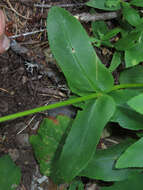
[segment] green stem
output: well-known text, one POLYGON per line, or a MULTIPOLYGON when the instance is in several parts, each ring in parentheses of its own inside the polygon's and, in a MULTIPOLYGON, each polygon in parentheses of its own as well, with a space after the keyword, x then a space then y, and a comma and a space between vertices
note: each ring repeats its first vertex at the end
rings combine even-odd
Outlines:
POLYGON ((91 99, 98 98, 96 97, 101 96, 101 93, 95 93, 85 96, 77 98, 71 99, 64 101, 48 105, 44 106, 43 106, 36 108, 21 112, 13 114, 6 116, 0 118, 0 122, 3 122, 9 120, 14 119, 25 116, 36 113, 43 111, 52 109, 60 107, 69 105, 80 102, 85 101, 91 99))
POLYGON ((120 89, 129 88, 134 88, 143 87, 143 83, 139 83, 141 84, 125 84, 115 85, 110 91, 110 92, 113 91, 120 89))
MULTIPOLYGON (((29 110, 17 113, 6 116, 0 118, 0 122, 8 121, 9 120, 14 119, 25 116, 36 113, 56 108, 69 105, 80 102, 96 98, 102 95, 102 93, 92 93, 94 94, 87 95, 85 96, 72 99, 71 99, 64 101, 53 104, 52 104, 45 106, 41 106, 41 107, 29 110)), ((116 85, 109 91, 105 93, 108 93, 112 91, 119 90, 117 89, 132 88, 143 87, 143 84, 122 84, 120 85, 116 85)))

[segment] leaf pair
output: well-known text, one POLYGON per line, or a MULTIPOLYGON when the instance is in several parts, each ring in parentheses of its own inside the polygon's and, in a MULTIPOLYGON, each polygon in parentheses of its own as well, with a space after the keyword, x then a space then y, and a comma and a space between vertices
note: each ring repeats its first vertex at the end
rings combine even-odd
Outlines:
POLYGON ((112 116, 115 110, 115 102, 111 97, 107 95, 103 95, 103 91, 109 91, 113 86, 113 78, 111 74, 105 66, 101 63, 94 50, 91 44, 88 36, 83 28, 79 22, 66 11, 57 7, 53 7, 49 12, 47 23, 48 37, 51 49, 55 58, 56 58, 58 64, 62 70, 67 80, 69 86, 73 93, 81 96, 92 93, 99 92, 99 97, 95 100, 90 100, 85 106, 83 110, 78 112, 77 116, 73 123, 69 134, 66 139, 65 144, 62 149, 58 156, 55 155, 55 159, 53 160, 52 171, 51 177, 52 176, 56 183, 61 183, 61 181, 71 181, 74 177, 78 175, 81 170, 85 168, 95 153, 96 147, 98 143, 103 129, 112 116))

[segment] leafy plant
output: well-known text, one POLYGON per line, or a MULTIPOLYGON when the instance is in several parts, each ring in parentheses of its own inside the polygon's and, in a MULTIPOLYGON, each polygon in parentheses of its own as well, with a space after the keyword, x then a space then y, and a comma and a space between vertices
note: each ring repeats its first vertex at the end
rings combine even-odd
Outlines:
POLYGON ((139 159, 142 154, 143 138, 126 140, 125 142, 105 150, 97 150, 97 146, 100 140, 104 128, 110 122, 119 123, 121 127, 132 130, 139 136, 138 130, 143 129, 143 104, 141 100, 143 95, 143 66, 131 63, 131 67, 126 65, 127 68, 120 73, 119 81, 120 85, 114 85, 114 81, 112 73, 121 62, 123 50, 127 54, 131 49, 136 48, 142 41, 142 20, 133 9, 132 5, 139 6, 143 5, 134 0, 129 3, 112 0, 96 1, 92 0, 86 4, 96 8, 110 11, 113 10, 118 10, 122 7, 124 17, 129 26, 128 29, 116 28, 111 31, 109 31, 104 22, 93 23, 94 33, 100 45, 107 45, 113 47, 117 50, 114 54, 109 70, 102 64, 93 47, 90 38, 85 31, 79 21, 62 8, 54 7, 49 11, 47 22, 47 27, 49 43, 53 54, 65 76, 69 87, 76 96, 68 100, 51 105, 46 106, 7 116, 0 118, 0 122, 46 110, 66 105, 82 102, 82 107, 78 112, 76 117, 73 121, 65 117, 59 117, 53 120, 49 119, 45 119, 41 125, 37 135, 30 138, 37 159, 40 164, 41 172, 45 175, 50 175, 55 183, 59 183, 70 182, 78 176, 84 176, 107 181, 123 181, 116 182, 112 189, 116 189, 123 182, 124 187, 129 187, 130 179, 137 181, 142 177, 142 160, 136 159, 132 159, 128 163, 129 158, 137 154, 139 159), (121 38, 113 44, 109 40, 119 33, 121 34, 121 38), (133 22, 127 13, 126 8, 130 14, 135 14, 133 22), (132 166, 136 168, 127 168, 132 166), (106 156, 107 160, 103 161, 106 156), (133 29, 129 32, 129 28, 133 29))
POLYGON ((118 27, 109 30, 106 23, 103 21, 96 21, 92 23, 93 38, 92 36, 91 41, 95 46, 99 47, 103 46, 110 47, 115 49, 115 52, 113 56, 113 60, 110 65, 111 69, 111 73, 112 72, 124 61, 125 63, 126 68, 131 67, 137 65, 142 61, 143 61, 143 39, 142 41, 143 35, 142 31, 143 25, 143 18, 140 17, 140 14, 137 8, 133 7, 134 6, 142 7, 143 5, 142 1, 134 1, 126 2, 118 0, 105 0, 101 1, 97 0, 92 0, 86 3, 86 4, 91 7, 108 11, 118 10, 120 9, 122 13, 121 18, 119 18, 115 21, 118 23, 118 27), (115 36, 118 40, 119 33, 122 37, 116 42, 115 36), (117 60, 116 64, 114 64, 115 55, 117 60), (122 60, 121 62, 121 58, 122 56, 122 60))

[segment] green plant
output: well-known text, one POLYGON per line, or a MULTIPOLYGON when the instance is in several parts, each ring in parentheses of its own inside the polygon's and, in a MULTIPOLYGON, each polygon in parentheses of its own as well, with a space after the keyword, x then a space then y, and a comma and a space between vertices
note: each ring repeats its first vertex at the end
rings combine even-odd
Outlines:
POLYGON ((122 62, 126 62, 125 63, 126 68, 134 66, 138 64, 142 61, 143 61, 143 53, 142 55, 143 47, 143 34, 142 30, 143 26, 143 18, 140 17, 140 14, 136 7, 143 7, 143 2, 141 1, 137 1, 133 0, 129 2, 125 2, 121 0, 102 0, 104 1, 96 0, 91 0, 85 4, 89 6, 99 9, 106 10, 106 11, 121 10, 122 13, 120 19, 118 16, 117 24, 118 22, 118 27, 109 30, 105 22, 103 21, 96 21, 92 23, 92 26, 93 36, 91 39, 91 41, 95 46, 100 47, 103 45, 115 49, 115 52, 113 56, 112 61, 110 65, 110 71, 113 72, 122 62), (114 38, 112 37, 117 37, 120 33, 121 37, 116 43, 116 40, 110 40, 114 38))
MULTIPOLYGON (((100 179, 106 181, 119 181, 127 179, 130 183, 130 178, 142 177, 141 170, 142 172, 143 162, 139 159, 133 159, 128 164, 128 159, 132 156, 137 154, 139 158, 142 154, 141 148, 143 144, 142 138, 133 140, 128 140, 124 143, 103 151, 96 150, 96 147, 99 142, 103 129, 110 121, 119 123, 121 127, 132 130, 136 133, 143 128, 143 105, 142 101, 143 91, 143 67, 139 65, 124 69, 121 73, 119 79, 120 84, 114 86, 114 80, 111 72, 119 65, 120 59, 118 56, 121 50, 133 48, 140 42, 142 34, 141 30, 142 24, 137 20, 138 24, 136 27, 134 21, 133 26, 135 27, 128 35, 126 31, 118 29, 114 30, 114 35, 121 31, 123 36, 113 45, 118 51, 114 56, 114 61, 112 61, 112 66, 108 69, 103 65, 97 56, 94 49, 91 44, 91 40, 79 22, 66 11, 57 7, 53 7, 49 12, 47 23, 48 38, 51 50, 66 78, 68 85, 73 93, 77 96, 66 101, 51 105, 46 106, 0 118, 0 122, 34 113, 45 110, 76 103, 83 102, 82 110, 78 111, 76 118, 72 121, 66 118, 57 118, 54 125, 51 121, 47 119, 42 123, 37 136, 32 136, 30 140, 35 150, 35 154, 40 164, 41 170, 44 174, 51 176, 55 183, 71 182, 77 176, 86 176, 95 179, 100 179), (106 164, 101 162, 104 155, 108 158, 106 164), (98 162, 101 168, 94 169, 98 162), (65 124, 59 125, 61 121, 65 124), (61 130, 56 131, 59 126, 61 130), (114 65, 117 60, 118 64, 114 65), (129 167, 136 167, 134 168, 128 168, 129 167)), ((122 5, 128 8, 128 4, 117 2, 115 7, 114 0, 108 0, 106 10, 118 10, 122 5)), ((104 33, 102 39, 109 39, 106 44, 110 45, 109 37, 113 37, 112 33, 104 33)), ((105 4, 100 4, 97 0, 97 4, 102 6, 100 8, 104 9, 105 4)), ((106 25, 100 23, 102 29, 106 25)), ((126 15, 126 20, 131 24, 126 15)), ((138 3, 134 0, 133 3, 138 3)))

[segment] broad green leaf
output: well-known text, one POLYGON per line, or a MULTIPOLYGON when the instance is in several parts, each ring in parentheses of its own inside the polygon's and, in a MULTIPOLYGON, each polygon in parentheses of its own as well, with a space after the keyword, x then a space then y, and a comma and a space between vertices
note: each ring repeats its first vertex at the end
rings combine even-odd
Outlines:
POLYGON ((134 47, 130 49, 125 51, 125 63, 127 68, 130 67, 137 65, 141 62, 143 61, 143 42, 141 43, 139 43, 134 47))
POLYGON ((67 137, 66 141, 60 156, 58 160, 55 154, 55 160, 53 160, 53 166, 52 177, 56 183, 61 183, 61 181, 65 181, 67 182, 71 181, 74 177, 78 175, 80 171, 84 169, 95 153, 96 147, 98 143, 103 130, 103 129, 112 116, 115 110, 115 104, 113 100, 110 96, 104 95, 95 100, 93 100, 89 102, 83 111, 79 111, 76 118, 73 122, 73 124, 68 136, 67 137))
POLYGON ((143 186, 143 177, 142 172, 141 174, 137 174, 130 178, 123 181, 117 182, 115 182, 112 186, 108 187, 103 187, 99 190, 141 190, 143 186))
POLYGON ((0 158, 0 189, 3 190, 15 190, 16 188, 20 183, 21 177, 21 172, 19 167, 17 167, 10 157, 9 155, 5 155, 1 157, 0 158))
POLYGON ((136 167, 143 167, 143 138, 142 138, 133 144, 128 148, 126 150, 120 157, 117 161, 116 165, 114 166, 117 168, 121 168, 136 167))
POLYGON ((121 61, 121 54, 119 52, 115 52, 112 58, 111 65, 110 63, 109 71, 112 72, 120 65, 121 61))
POLYGON ((141 19, 139 14, 138 11, 130 6, 129 3, 124 2, 123 4, 122 2, 123 7, 122 11, 123 9, 123 16, 129 23, 130 24, 133 26, 136 26, 142 23, 142 19, 141 19))
POLYGON ((141 34, 141 32, 132 32, 128 34, 127 34, 116 42, 114 45, 117 50, 121 50, 122 51, 127 50, 131 48, 132 48, 138 44, 138 41, 141 34))
POLYGON ((40 170, 43 175, 45 175, 49 176, 51 171, 51 163, 55 153, 57 149, 66 130, 69 126, 72 121, 73 120, 65 116, 57 116, 57 118, 49 118, 44 119, 40 126, 39 130, 37 135, 32 135, 30 138, 30 143, 31 143, 34 150, 35 156, 40 165, 40 170))
POLYGON ((140 94, 132 98, 127 102, 130 107, 136 111, 142 114, 143 114, 143 93, 141 94, 140 94))
POLYGON ((121 127, 126 128, 132 130, 136 130, 143 129, 143 115, 142 115, 138 113, 132 109, 127 105, 127 101, 133 97, 143 92, 143 89, 139 89, 133 90, 132 89, 128 90, 127 89, 125 90, 120 90, 114 91, 108 94, 115 100, 116 104, 116 109, 115 113, 112 118, 111 120, 114 122, 115 122, 119 123, 121 127))
POLYGON ((131 0, 130 3, 131 5, 140 6, 138 7, 143 7, 143 1, 141 0, 131 0))
POLYGON ((119 79, 120 84, 124 84, 137 83, 143 83, 143 66, 139 65, 133 67, 132 68, 126 69, 125 70, 121 72, 119 79))
POLYGON ((84 95, 91 92, 99 91, 103 91, 109 89, 113 86, 113 78, 108 70, 100 61, 95 52, 95 51, 90 42, 90 38, 89 37, 78 20, 65 10, 61 8, 57 7, 53 7, 49 12, 47 22, 48 37, 50 45, 51 50, 55 57, 67 80, 69 86, 73 92, 79 95, 84 95))
POLYGON ((118 10, 121 8, 120 5, 119 0, 118 3, 115 5, 117 6, 113 6, 111 7, 107 6, 108 4, 106 1, 108 0, 90 0, 90 1, 85 4, 87 5, 94 8, 105 10, 109 11, 118 10))
POLYGON ((116 161, 124 150, 128 148, 131 144, 135 142, 135 141, 131 139, 128 139, 123 142, 117 145, 115 145, 107 149, 103 150, 97 150, 94 156, 91 160, 87 166, 84 170, 80 172, 80 176, 85 176, 91 179, 96 179, 106 181, 119 181, 124 180, 141 171, 140 170, 139 168, 138 170, 132 169, 116 169, 115 166, 116 161))

